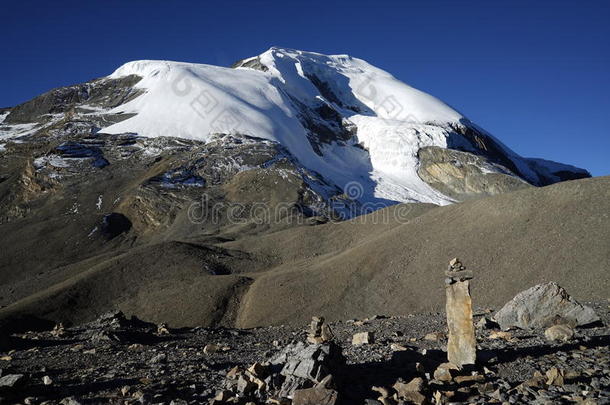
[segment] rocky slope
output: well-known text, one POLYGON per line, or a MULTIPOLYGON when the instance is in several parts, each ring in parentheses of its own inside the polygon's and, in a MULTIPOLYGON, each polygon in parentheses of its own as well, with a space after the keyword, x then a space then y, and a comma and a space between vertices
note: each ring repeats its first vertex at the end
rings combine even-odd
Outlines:
POLYGON ((608 222, 610 177, 560 183, 443 207, 402 204, 348 221, 282 225, 270 230, 266 224, 249 223, 215 230, 205 225, 178 220, 186 214, 180 211, 171 226, 160 233, 139 234, 133 227, 111 238, 102 232, 88 236, 104 215, 96 209, 97 193, 91 194, 89 206, 80 206, 81 216, 66 212, 58 217, 30 217, 4 224, 0 240, 5 246, 19 241, 21 248, 10 250, 1 256, 3 283, 1 287, 4 307, 0 312, 2 319, 29 316, 56 321, 75 322, 90 320, 113 307, 154 322, 170 322, 173 326, 222 325, 246 327, 304 321, 317 314, 333 320, 370 316, 378 313, 395 314, 436 309, 443 306, 442 295, 433 293, 441 288, 446 260, 459 253, 478 278, 474 288, 481 305, 499 305, 520 290, 542 281, 555 280, 580 299, 606 299, 610 255, 606 241, 610 238, 608 222), (46 235, 45 244, 40 244, 40 234, 46 235))

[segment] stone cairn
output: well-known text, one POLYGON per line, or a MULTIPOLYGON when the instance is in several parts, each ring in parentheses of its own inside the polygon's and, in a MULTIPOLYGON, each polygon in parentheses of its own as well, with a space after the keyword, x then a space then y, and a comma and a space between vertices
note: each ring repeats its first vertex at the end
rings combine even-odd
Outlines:
POLYGON ((469 281, 473 276, 471 272, 466 270, 459 259, 455 258, 450 261, 445 280, 446 302, 446 309, 448 329, 448 342, 447 347, 448 361, 454 365, 460 368, 465 365, 471 365, 475 364, 476 354, 476 340, 473 319, 472 302, 470 294, 469 281))
POLYGON ((330 328, 323 317, 312 317, 312 322, 311 322, 307 337, 307 341, 312 344, 319 344, 328 342, 332 340, 334 336, 330 328))

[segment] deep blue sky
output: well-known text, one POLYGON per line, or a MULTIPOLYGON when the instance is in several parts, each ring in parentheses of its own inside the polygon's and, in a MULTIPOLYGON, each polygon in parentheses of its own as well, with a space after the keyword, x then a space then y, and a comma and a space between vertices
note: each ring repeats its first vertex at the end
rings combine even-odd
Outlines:
POLYGON ((360 1, 312 0, 299 2, 217 1, 27 1, 3 2, 0 29, 0 106, 15 105, 51 88, 75 83, 106 75, 125 62, 137 59, 165 59, 226 65, 244 57, 256 55, 274 45, 326 53, 346 53, 363 59, 390 72, 400 79, 447 102, 524 156, 547 158, 587 168, 595 175, 610 175, 610 135, 608 129, 610 112, 610 1, 433 1, 360 1))

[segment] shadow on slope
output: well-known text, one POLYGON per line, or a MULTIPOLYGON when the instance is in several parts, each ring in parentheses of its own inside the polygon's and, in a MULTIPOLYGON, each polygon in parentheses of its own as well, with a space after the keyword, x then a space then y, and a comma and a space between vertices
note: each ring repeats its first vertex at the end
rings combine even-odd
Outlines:
POLYGON ((607 242, 610 238, 610 176, 562 183, 543 188, 526 190, 430 210, 406 223, 391 227, 383 232, 365 232, 369 225, 363 225, 359 235, 347 243, 343 242, 344 235, 329 233, 326 240, 320 227, 293 229, 253 239, 246 239, 229 244, 232 248, 259 253, 275 252, 285 256, 279 265, 257 278, 244 297, 238 318, 237 326, 248 327, 259 325, 306 321, 311 315, 322 315, 330 319, 360 318, 377 314, 398 315, 416 311, 441 309, 444 303, 443 280, 446 263, 457 255, 474 272, 473 295, 476 306, 501 305, 521 290, 538 283, 554 280, 580 299, 605 299, 609 281, 607 270, 610 265, 610 253, 607 242), (327 254, 294 254, 304 246, 325 246, 313 251, 327 254), (327 245, 346 246, 335 251, 329 251, 327 245))

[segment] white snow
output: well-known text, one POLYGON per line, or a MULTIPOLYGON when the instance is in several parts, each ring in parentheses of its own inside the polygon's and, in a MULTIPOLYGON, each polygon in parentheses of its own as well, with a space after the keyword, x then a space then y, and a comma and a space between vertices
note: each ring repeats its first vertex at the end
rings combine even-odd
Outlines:
POLYGON ((76 202, 74 202, 71 208, 68 210, 67 214, 78 214, 79 212, 79 204, 76 202))
POLYGON ((97 210, 101 210, 103 200, 103 196, 101 195, 99 195, 97 200, 96 205, 97 210))
POLYGON ((22 124, 8 125, 0 127, 0 139, 10 139, 30 135, 37 131, 41 127, 36 123, 30 123, 26 124, 22 124))
POLYGON ((96 231, 97 233, 98 228, 99 227, 95 226, 88 235, 88 237, 92 237, 95 233, 96 231))

